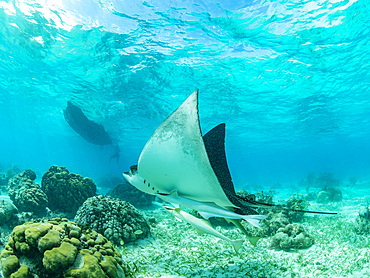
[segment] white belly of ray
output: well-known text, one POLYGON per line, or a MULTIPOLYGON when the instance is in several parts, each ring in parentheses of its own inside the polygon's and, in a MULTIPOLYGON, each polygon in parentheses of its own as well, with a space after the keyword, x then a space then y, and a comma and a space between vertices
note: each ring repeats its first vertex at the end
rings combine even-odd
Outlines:
POLYGON ((199 201, 206 202, 213 202, 222 207, 235 207, 229 200, 222 189, 209 161, 204 144, 200 128, 198 112, 198 91, 196 91, 158 127, 145 146, 139 159, 138 166, 138 174, 153 186, 153 190, 165 193, 169 193, 173 190, 177 190, 179 195, 199 201))

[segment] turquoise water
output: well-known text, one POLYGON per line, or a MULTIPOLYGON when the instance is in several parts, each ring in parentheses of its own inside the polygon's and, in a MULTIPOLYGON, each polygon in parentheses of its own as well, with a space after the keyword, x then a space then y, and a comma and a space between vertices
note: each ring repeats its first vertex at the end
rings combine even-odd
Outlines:
POLYGON ((349 1, 188 1, 57 1, 0 1, 0 162, 2 170, 13 164, 43 173, 53 164, 67 167, 70 171, 94 178, 110 175, 119 177, 137 160, 144 145, 158 125, 196 89, 200 89, 200 117, 203 133, 222 122, 227 123, 226 145, 228 160, 235 185, 241 187, 248 183, 268 184, 296 182, 311 172, 331 172, 343 180, 353 176, 364 179, 369 177, 370 161, 370 88, 370 13, 368 0, 349 1), (111 146, 97 146, 87 142, 71 129, 64 119, 63 112, 69 99, 80 106, 89 118, 103 125, 121 151, 119 164, 108 161, 115 149, 111 146))

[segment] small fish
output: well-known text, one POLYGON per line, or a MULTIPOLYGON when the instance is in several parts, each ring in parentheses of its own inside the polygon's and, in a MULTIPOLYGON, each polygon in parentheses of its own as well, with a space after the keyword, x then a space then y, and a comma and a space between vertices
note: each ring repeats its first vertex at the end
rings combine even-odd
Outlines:
POLYGON ((188 223, 194 227, 197 231, 199 235, 200 234, 206 233, 227 241, 231 243, 236 253, 239 250, 243 242, 243 240, 242 239, 234 240, 228 238, 213 228, 211 224, 207 220, 198 218, 190 214, 183 211, 179 208, 175 208, 167 206, 163 206, 166 210, 173 214, 179 221, 184 221, 188 223))
POLYGON ((160 193, 155 194, 164 201, 169 203, 176 207, 181 206, 193 209, 197 211, 204 219, 208 219, 212 217, 218 217, 228 219, 241 219, 247 221, 254 226, 259 228, 259 222, 267 217, 263 215, 244 215, 238 214, 234 212, 223 208, 213 203, 197 201, 189 198, 179 196, 176 190, 172 190, 170 194, 160 193))
POLYGON ((137 230, 133 233, 136 235, 140 235, 143 234, 143 231, 141 230, 137 230))

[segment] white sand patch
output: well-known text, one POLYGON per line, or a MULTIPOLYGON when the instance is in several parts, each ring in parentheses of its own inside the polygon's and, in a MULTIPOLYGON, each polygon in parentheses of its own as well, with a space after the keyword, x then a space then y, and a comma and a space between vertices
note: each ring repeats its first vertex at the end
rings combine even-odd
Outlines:
MULTIPOLYGON (((327 205, 328 209, 336 208, 342 210, 338 216, 315 215, 305 218, 303 224, 307 230, 315 239, 315 244, 309 249, 287 252, 268 249, 270 238, 265 238, 260 240, 257 247, 253 247, 246 240, 238 254, 234 252, 232 246, 227 242, 208 235, 199 236, 191 226, 185 223, 179 222, 163 210, 145 211, 146 216, 154 216, 158 224, 152 228, 152 237, 130 245, 125 245, 122 252, 127 261, 131 261, 138 267, 137 276, 142 277, 365 277, 370 275, 370 237, 355 234, 353 230, 353 222, 357 215, 360 204, 365 205, 363 198, 351 200, 346 199, 339 205, 327 205)), ((234 227, 226 228, 217 227, 218 231, 233 239, 244 238, 243 234, 234 227)))

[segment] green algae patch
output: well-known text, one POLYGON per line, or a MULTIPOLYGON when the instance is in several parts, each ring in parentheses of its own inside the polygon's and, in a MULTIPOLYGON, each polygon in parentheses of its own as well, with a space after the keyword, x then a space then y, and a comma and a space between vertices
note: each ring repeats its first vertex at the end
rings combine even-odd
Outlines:
POLYGON ((77 253, 77 248, 73 245, 69 243, 65 242, 63 242, 60 247, 54 248, 50 250, 45 251, 43 260, 43 264, 46 270, 52 272, 58 272, 68 268, 69 267, 74 263, 77 253))

